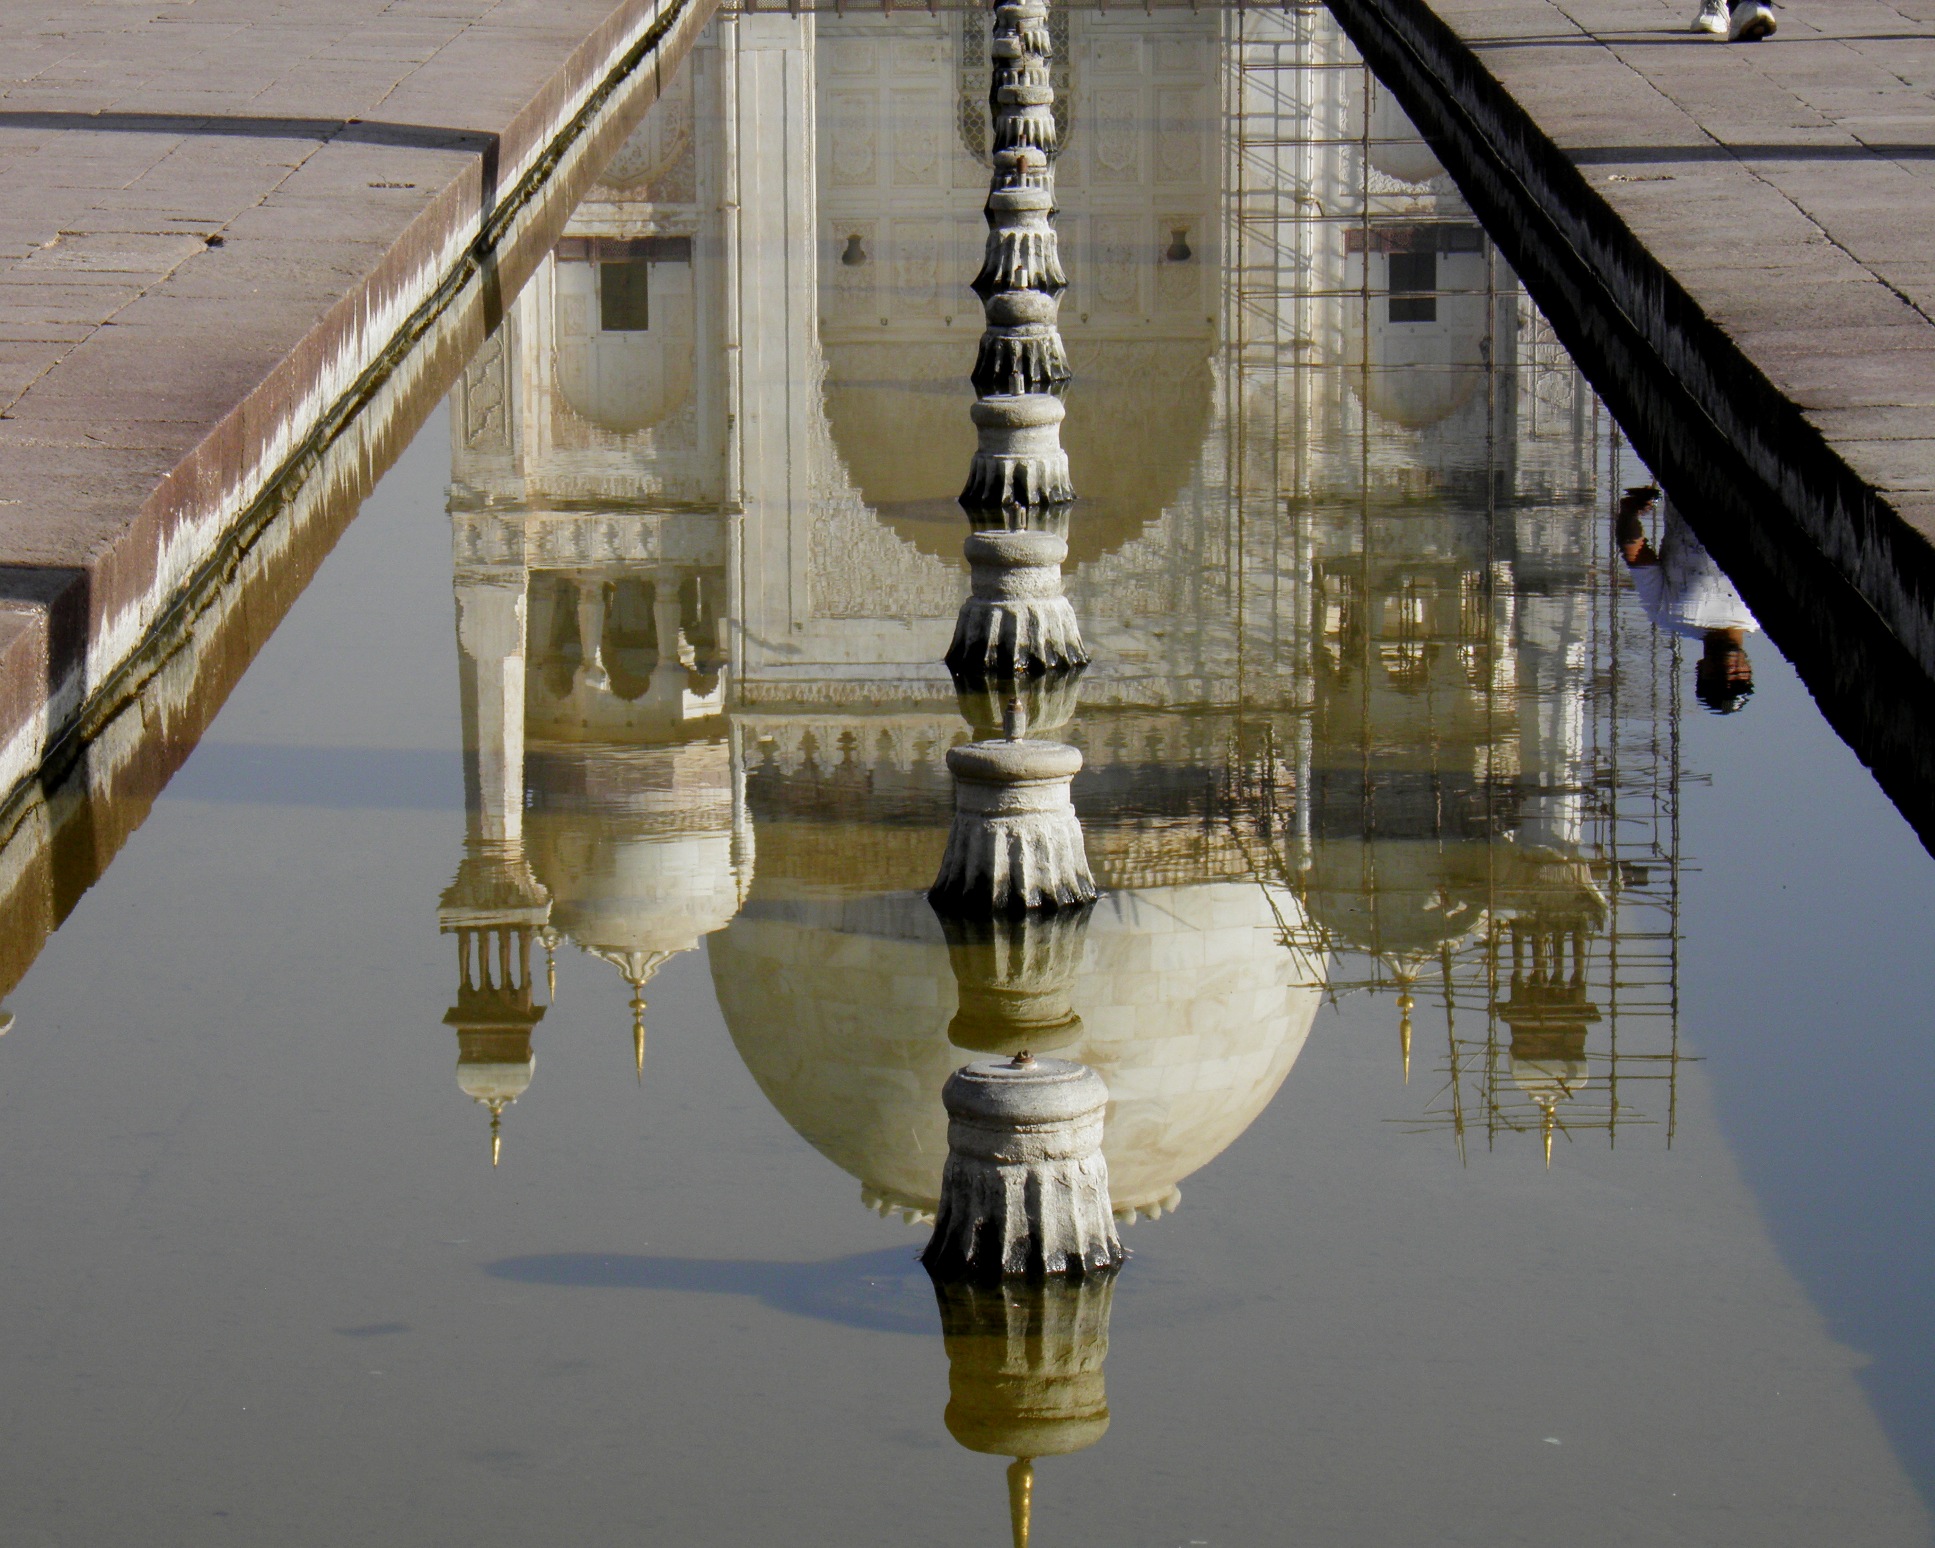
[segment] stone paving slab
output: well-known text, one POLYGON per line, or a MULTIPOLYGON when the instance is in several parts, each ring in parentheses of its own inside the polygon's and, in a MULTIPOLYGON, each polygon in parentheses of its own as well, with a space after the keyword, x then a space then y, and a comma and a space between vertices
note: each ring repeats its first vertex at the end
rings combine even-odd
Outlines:
MULTIPOLYGON (((1622 406, 1664 456, 1700 457, 1693 418, 1737 453, 1743 471, 1818 547, 1927 672, 1935 673, 1935 0, 1785 0, 1774 39, 1742 46, 1690 32, 1695 0, 1333 0, 1332 7, 1444 153, 1561 331, 1587 363, 1611 361, 1622 406)), ((1742 498, 1743 523, 1754 524, 1754 500, 1742 498)))
POLYGON ((569 202, 553 169, 589 157, 641 111, 704 18, 705 0, 13 0, 0 10, 0 799, 17 790, 103 693, 256 499, 455 278, 491 261, 531 209, 569 202))

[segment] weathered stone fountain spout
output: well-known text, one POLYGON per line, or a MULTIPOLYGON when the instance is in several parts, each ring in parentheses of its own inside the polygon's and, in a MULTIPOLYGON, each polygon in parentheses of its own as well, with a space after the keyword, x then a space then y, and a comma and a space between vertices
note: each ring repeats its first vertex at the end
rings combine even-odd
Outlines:
POLYGON ((1085 1066, 1021 1052, 1010 1060, 971 1063, 950 1076, 941 1095, 949 1117, 949 1147, 935 1229, 921 1259, 936 1280, 992 1281, 1111 1272, 1125 1257, 1115 1226, 1101 1141, 1108 1092, 1099 1076, 1085 1066))
MULTIPOLYGON (((1064 408, 1053 392, 1068 373, 1056 323, 1057 295, 1065 284, 1052 225, 1053 197, 1049 160, 1055 140, 1046 7, 1033 0, 1009 0, 995 9, 990 100, 996 128, 993 182, 985 210, 989 231, 983 266, 972 284, 986 307, 987 325, 975 366, 978 447, 961 500, 973 527, 964 545, 973 580, 945 660, 959 684, 1009 683, 1079 670, 1089 660, 1074 612, 1062 588, 1067 508, 1074 492, 1059 434, 1064 408)), ((957 802, 946 854, 929 899, 941 913, 974 919, 1086 905, 1096 896, 1068 787, 1082 760, 1072 746, 1027 740, 1018 697, 1013 715, 1003 706, 1000 734, 948 752, 957 802)))
MULTIPOLYGON (((1034 1050, 1071 1043, 1081 1032, 1068 995, 1095 886, 1069 790, 1082 755, 1067 744, 1025 738, 1030 712, 1047 707, 1060 724, 1073 708, 1073 681, 1088 658, 1062 584, 1067 506, 1074 494, 1059 436, 1067 361, 1056 325, 1058 296, 1065 283, 1051 221, 1054 205, 1049 162, 1056 144, 1046 8, 1032 0, 1008 0, 995 11, 990 102, 995 120, 995 173, 985 211, 990 233, 974 288, 984 301, 987 325, 975 363, 977 450, 961 500, 973 528, 964 547, 973 577, 946 659, 981 739, 947 752, 956 806, 940 873, 928 896, 948 931, 961 1002, 949 1035, 959 1046, 1013 1052, 1010 1061, 971 1064, 951 1075, 941 1095, 949 1116, 949 1148, 933 1235, 922 1258, 938 1282, 1108 1274, 1121 1262, 1101 1145, 1107 1090, 1084 1065, 1034 1058, 1034 1050)), ((1025 1543, 1030 1450, 1013 1453, 1017 1543, 1025 1543)))
POLYGON ((965 744, 948 750, 947 763, 955 784, 955 810, 941 869, 928 897, 938 912, 973 918, 1086 905, 1097 896, 1087 860, 1081 829, 1070 798, 1070 784, 1083 763, 1078 749, 1054 741, 988 741, 965 744))

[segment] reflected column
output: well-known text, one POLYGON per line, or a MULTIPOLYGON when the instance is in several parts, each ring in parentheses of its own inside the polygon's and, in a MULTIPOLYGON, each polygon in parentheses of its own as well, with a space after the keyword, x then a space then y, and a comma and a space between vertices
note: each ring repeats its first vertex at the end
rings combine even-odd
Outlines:
POLYGON ((490 1112, 492 1165, 501 1157, 501 1113, 529 1087, 535 1065, 530 1036, 545 1009, 534 1003, 531 969, 532 941, 549 923, 550 897, 531 873, 523 849, 526 573, 520 564, 459 573, 455 583, 466 788, 466 848, 456 876, 439 900, 439 929, 457 937, 459 961, 458 999, 443 1019, 459 1036, 459 1088, 490 1112))

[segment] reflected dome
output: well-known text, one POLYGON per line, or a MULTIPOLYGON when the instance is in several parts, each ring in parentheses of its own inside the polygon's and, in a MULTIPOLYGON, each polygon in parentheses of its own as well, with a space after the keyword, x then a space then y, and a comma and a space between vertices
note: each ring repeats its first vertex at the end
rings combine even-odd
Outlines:
MULTIPOLYGON (((874 1207, 925 1215, 934 1208, 947 1147, 940 1086, 965 1057, 947 1036, 956 1007, 956 983, 939 923, 919 893, 847 900, 757 902, 707 944, 715 985, 735 1045, 766 1096, 803 1138, 862 1183, 863 1198, 874 1207)), ((1178 1204, 1180 1183, 1231 1144, 1268 1104, 1301 1050, 1321 994, 1303 957, 1281 945, 1271 901, 1256 884, 1212 883, 1116 892, 1102 898, 1089 919, 1086 961, 1071 994, 1084 1034, 1063 1055, 1093 1066, 1112 1093, 1104 1144, 1117 1214, 1154 1216, 1178 1204)))
POLYGON ((1467 938, 1485 918, 1487 848, 1482 842, 1328 837, 1315 845, 1312 863, 1298 886, 1310 921, 1331 949, 1363 952, 1394 966, 1418 963, 1467 938))
POLYGON ((527 760, 526 844, 533 872, 552 895, 551 925, 579 946, 618 964, 629 980, 646 977, 667 957, 696 946, 702 937, 727 925, 741 904, 751 875, 749 847, 735 828, 729 747, 723 739, 661 747, 550 745, 530 750, 527 760))
POLYGON ((1589 1077, 1589 1065, 1581 1054, 1570 1058, 1525 1059, 1513 1055, 1510 1060, 1512 1078, 1519 1089, 1542 1107, 1551 1107, 1570 1097, 1585 1086, 1589 1077))
POLYGON ((521 1040, 522 1052, 512 1049, 461 1049, 457 1069, 457 1083, 460 1090, 474 1101, 494 1109, 514 1102, 531 1086, 536 1059, 526 1034, 521 1040))

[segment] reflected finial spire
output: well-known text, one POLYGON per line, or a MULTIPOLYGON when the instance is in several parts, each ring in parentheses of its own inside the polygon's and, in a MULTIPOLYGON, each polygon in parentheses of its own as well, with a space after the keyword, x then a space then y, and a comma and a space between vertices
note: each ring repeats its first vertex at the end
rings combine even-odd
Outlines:
POLYGON ((1403 981, 1397 1001, 1400 1012, 1400 1034, 1401 1054, 1404 1084, 1408 1085, 1411 1059, 1413 997, 1410 992, 1408 981, 1403 981))
POLYGON ((1542 1110, 1542 1118, 1541 1125, 1545 1166, 1549 1172, 1551 1165, 1555 1119, 1555 1108, 1551 1105, 1545 1105, 1542 1110))
POLYGON ((1028 1548, 1030 1536, 1033 1476, 1031 1459, 1021 1458, 1015 1460, 1007 1470, 1013 1548, 1028 1548))
POLYGON ((642 1085, 642 1079, 645 1045, 645 1023, 644 1014, 647 1004, 641 984, 634 984, 630 1003, 632 1011, 632 1034, 637 1082, 642 1085))
POLYGON ((504 1102, 491 1102, 489 1106, 491 1117, 490 1121, 491 1141, 491 1163, 494 1169, 498 1166, 501 1155, 501 1116, 504 1102))
POLYGON ((556 930, 547 925, 539 934, 545 952, 546 966, 547 1002, 555 1003, 557 978, 556 974, 555 953, 559 937, 556 930))

